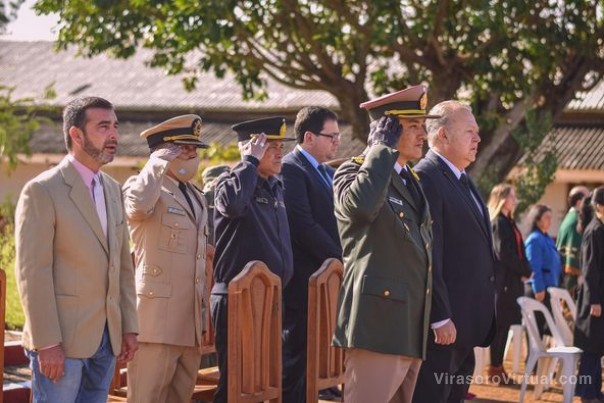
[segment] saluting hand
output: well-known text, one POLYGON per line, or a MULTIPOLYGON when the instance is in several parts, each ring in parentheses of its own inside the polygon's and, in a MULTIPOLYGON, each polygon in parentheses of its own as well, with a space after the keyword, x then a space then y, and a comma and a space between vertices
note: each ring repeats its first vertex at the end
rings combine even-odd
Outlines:
POLYGON ((402 133, 402 127, 397 117, 391 116, 382 116, 372 128, 368 136, 368 146, 372 146, 376 144, 382 143, 392 148, 396 149, 400 136, 402 133))
POLYGON ((264 133, 254 137, 249 141, 241 147, 240 151, 243 156, 250 155, 254 157, 259 160, 261 160, 265 153, 268 146, 267 136, 264 133))
POLYGON ((172 161, 178 157, 181 153, 181 148, 177 145, 172 143, 168 143, 163 145, 151 153, 150 158, 158 158, 168 162, 172 161))

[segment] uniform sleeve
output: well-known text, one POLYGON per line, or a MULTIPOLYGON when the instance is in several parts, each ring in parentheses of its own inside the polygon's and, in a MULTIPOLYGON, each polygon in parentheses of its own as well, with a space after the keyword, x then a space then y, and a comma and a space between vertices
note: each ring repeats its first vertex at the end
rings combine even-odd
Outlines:
POLYGON ((217 184, 215 190, 215 210, 224 216, 231 219, 243 216, 247 211, 250 205, 257 183, 258 176, 257 172, 258 160, 253 157, 247 157, 231 169, 229 173, 222 174, 217 180, 217 184))
POLYGON ((452 318, 451 306, 447 288, 444 280, 443 271, 443 232, 444 208, 445 198, 440 192, 438 188, 431 180, 429 176, 417 171, 420 178, 420 183, 428 201, 430 212, 432 219, 432 233, 433 237, 432 246, 432 267, 433 295, 430 322, 433 324, 447 319, 452 318))
POLYGON ((371 147, 360 167, 355 163, 344 164, 336 172, 334 178, 334 195, 336 212, 345 217, 362 222, 372 222, 377 216, 385 201, 394 165, 398 156, 398 152, 382 144, 378 144, 371 147))
POLYGON ((15 266, 16 280, 27 323, 30 328, 33 347, 37 349, 62 343, 62 338, 54 289, 53 274, 53 252, 55 229, 55 207, 52 199, 43 185, 37 182, 30 182, 24 188, 18 201, 15 217, 16 262, 15 266))
POLYGON ((145 165, 139 174, 128 179, 123 188, 124 203, 126 215, 130 221, 136 221, 145 219, 152 214, 160 196, 162 183, 167 168, 168 162, 159 158, 150 158, 145 165))
MULTIPOLYGON (((309 197, 309 191, 304 171, 300 168, 292 164, 284 164, 282 168, 282 178, 284 186, 284 197, 292 241, 300 245, 302 249, 313 255, 316 260, 323 261, 329 258, 336 258, 341 259, 342 252, 339 245, 325 230, 316 220, 312 213, 309 197)), ((325 206, 326 210, 330 206, 325 206)))

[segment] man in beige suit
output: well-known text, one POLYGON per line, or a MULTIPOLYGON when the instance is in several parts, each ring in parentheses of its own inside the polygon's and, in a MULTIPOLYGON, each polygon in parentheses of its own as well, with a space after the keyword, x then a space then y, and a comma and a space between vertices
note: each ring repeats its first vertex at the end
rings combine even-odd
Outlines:
POLYGON ((137 302, 140 325, 140 350, 128 367, 129 380, 128 401, 135 403, 162 402, 190 402, 201 358, 201 346, 203 323, 202 301, 205 282, 208 210, 204 195, 189 182, 197 172, 199 161, 197 149, 206 145, 200 141, 201 119, 196 115, 184 115, 166 121, 141 133, 141 137, 146 138, 151 151, 150 157, 141 172, 127 181, 123 189, 128 220, 135 247, 137 302))
POLYGON ((65 139, 68 155, 56 166, 44 172, 26 184, 19 199, 16 212, 16 278, 26 319, 22 342, 31 361, 33 402, 105 402, 117 355, 118 360, 130 360, 137 348, 137 322, 135 304, 134 274, 130 256, 127 228, 119 184, 108 175, 100 171, 101 166, 113 160, 118 140, 118 123, 112 104, 101 98, 89 97, 76 99, 67 104, 63 113, 65 139))

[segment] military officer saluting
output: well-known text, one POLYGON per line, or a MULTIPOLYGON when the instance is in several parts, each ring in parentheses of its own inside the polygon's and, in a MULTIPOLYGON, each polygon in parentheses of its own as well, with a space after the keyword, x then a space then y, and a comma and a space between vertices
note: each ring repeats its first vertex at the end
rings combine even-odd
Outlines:
POLYGON ((242 160, 227 173, 222 174, 217 180, 214 203, 214 237, 216 248, 214 260, 214 285, 211 296, 211 309, 220 374, 220 379, 214 402, 227 402, 227 294, 228 284, 251 260, 259 260, 265 263, 269 269, 280 277, 284 288, 293 274, 293 261, 288 223, 283 196, 282 184, 277 177, 281 170, 281 161, 283 154, 283 142, 295 140, 285 137, 286 125, 283 117, 276 117, 246 121, 232 127, 238 136, 238 142, 242 160))
POLYGON ((148 143, 151 153, 150 158, 139 174, 130 178, 123 187, 126 211, 134 246, 136 269, 137 308, 139 320, 139 352, 128 367, 128 402, 189 402, 194 388, 201 357, 203 322, 202 301, 205 282, 208 208, 203 194, 189 182, 195 175, 199 166, 198 148, 208 147, 200 140, 201 118, 196 115, 185 115, 170 119, 141 133, 148 143))
POLYGON ((368 145, 363 155, 342 164, 334 176, 335 213, 343 249, 344 277, 339 299, 334 345, 346 348, 345 403, 381 402, 410 402, 421 363, 426 353, 431 297, 431 247, 432 237, 430 212, 425 197, 413 172, 407 163, 420 158, 426 135, 423 125, 425 119, 431 117, 426 114, 426 89, 422 86, 416 86, 361 104, 374 121, 368 137, 368 145))

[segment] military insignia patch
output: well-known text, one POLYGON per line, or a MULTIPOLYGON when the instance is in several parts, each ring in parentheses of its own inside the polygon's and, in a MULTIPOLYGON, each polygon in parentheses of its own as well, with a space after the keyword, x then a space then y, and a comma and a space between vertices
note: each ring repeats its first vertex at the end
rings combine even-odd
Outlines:
POLYGON ((427 108, 428 104, 428 99, 427 94, 428 93, 424 92, 420 99, 419 103, 420 105, 420 109, 424 110, 427 108))
POLYGON ((197 119, 195 120, 194 121, 192 126, 193 130, 193 134, 198 137, 201 135, 201 120, 197 119))

